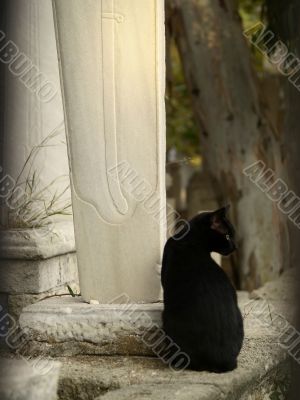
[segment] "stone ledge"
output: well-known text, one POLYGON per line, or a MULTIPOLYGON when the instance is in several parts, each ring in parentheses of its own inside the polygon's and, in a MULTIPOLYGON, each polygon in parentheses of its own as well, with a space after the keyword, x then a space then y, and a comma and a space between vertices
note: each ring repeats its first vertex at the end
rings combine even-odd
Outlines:
MULTIPOLYGON (((47 299, 27 307, 23 311, 20 318, 20 324, 28 339, 28 345, 29 351, 36 355, 47 354, 55 357, 64 354, 70 356, 83 355, 87 354, 94 355, 153 355, 152 350, 141 340, 143 335, 151 327, 161 327, 161 312, 163 307, 163 303, 120 305, 116 304, 100 305, 92 305, 85 303, 79 298, 73 298, 69 296, 47 299)), ((246 338, 261 338, 276 337, 276 332, 267 325, 262 325, 254 313, 265 304, 263 300, 250 301, 246 292, 239 292, 239 305, 245 318, 246 338)))
POLYGON ((76 253, 69 253, 58 256, 42 260, 0 259, 0 292, 14 294, 38 294, 60 286, 70 282, 78 282, 78 274, 76 253))
POLYGON ((61 221, 56 223, 51 227, 51 231, 49 232, 47 227, 34 229, 14 229, 1 231, 0 240, 0 249, 1 259, 45 259, 66 253, 75 252, 75 248, 74 229, 72 221, 61 221))
POLYGON ((140 337, 149 327, 149 317, 151 323, 160 326, 161 322, 162 303, 144 304, 120 304, 92 305, 84 302, 79 298, 73 298, 69 295, 64 297, 47 299, 27 307, 23 311, 20 318, 21 327, 29 339, 30 351, 36 354, 46 353, 52 356, 57 356, 63 354, 73 355, 84 354, 111 355, 111 354, 152 355, 152 351, 141 342, 140 337))

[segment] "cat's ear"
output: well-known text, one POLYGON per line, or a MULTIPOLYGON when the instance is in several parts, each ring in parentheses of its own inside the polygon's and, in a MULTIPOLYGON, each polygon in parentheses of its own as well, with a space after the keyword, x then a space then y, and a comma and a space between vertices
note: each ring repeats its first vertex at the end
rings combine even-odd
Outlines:
POLYGON ((214 211, 213 211, 212 215, 215 216, 219 217, 220 218, 224 218, 227 214, 230 208, 230 204, 227 205, 222 207, 221 208, 214 211))
POLYGON ((210 221, 211 223, 211 228, 221 233, 224 233, 223 224, 223 219, 225 218, 230 207, 230 205, 227 205, 217 210, 213 212, 212 212, 210 221))

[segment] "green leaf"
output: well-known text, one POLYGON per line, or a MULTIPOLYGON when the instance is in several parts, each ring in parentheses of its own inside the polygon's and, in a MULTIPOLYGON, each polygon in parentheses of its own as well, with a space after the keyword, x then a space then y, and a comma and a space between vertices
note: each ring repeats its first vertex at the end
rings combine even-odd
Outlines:
POLYGON ((67 286, 68 290, 70 294, 72 297, 76 297, 76 295, 73 291, 71 287, 68 285, 67 286))

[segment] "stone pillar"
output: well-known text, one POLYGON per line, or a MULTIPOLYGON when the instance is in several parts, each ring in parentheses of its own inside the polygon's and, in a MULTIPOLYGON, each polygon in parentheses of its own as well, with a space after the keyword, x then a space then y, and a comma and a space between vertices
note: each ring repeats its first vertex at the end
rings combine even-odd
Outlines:
MULTIPOLYGON (((64 125, 64 120, 56 44, 52 6, 51 0, 8 0, 3 3, 2 8, 5 19, 1 24, 0 41, 1 87, 1 106, 3 114, 1 118, 1 128, 2 132, 0 145, 1 173, 0 179, 7 175, 25 191, 29 202, 28 213, 14 219, 11 215, 7 217, 8 207, 2 211, 1 222, 9 228, 21 227, 31 227, 29 216, 33 217, 41 208, 51 200, 55 193, 60 194, 69 186, 69 172, 64 125), (34 174, 34 181, 32 190, 25 186, 25 182, 32 179, 34 174)), ((57 210, 65 203, 70 203, 71 191, 67 189, 53 207, 57 210)), ((36 225, 39 220, 34 220, 32 225, 36 225)), ((46 216, 41 212, 41 217, 46 216)))
POLYGON ((72 220, 69 216, 61 218, 65 205, 71 213, 71 196, 69 186, 69 171, 64 124, 64 119, 52 5, 51 0, 2 0, 0 8, 0 190, 0 305, 9 315, 16 320, 23 307, 49 295, 67 293, 66 282, 74 287, 77 282, 77 271, 72 220), (47 224, 54 218, 53 214, 64 220, 54 224, 47 224))
POLYGON ((63 87, 71 172, 76 244, 78 257, 81 293, 86 301, 95 300, 105 303, 125 292, 133 302, 151 302, 157 300, 160 292, 160 280, 156 264, 160 264, 165 235, 165 170, 164 59, 164 2, 159 0, 77 0, 73 2, 53 0, 61 65, 61 75, 63 87))

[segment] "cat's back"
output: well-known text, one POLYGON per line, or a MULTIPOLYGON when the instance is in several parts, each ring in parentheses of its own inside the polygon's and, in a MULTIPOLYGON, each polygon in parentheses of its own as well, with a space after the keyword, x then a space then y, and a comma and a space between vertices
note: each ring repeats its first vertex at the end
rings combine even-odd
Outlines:
POLYGON ((171 236, 167 241, 165 245, 164 250, 162 264, 162 282, 163 286, 167 275, 171 274, 175 274, 187 265, 191 254, 189 250, 189 247, 186 242, 178 241, 171 236))

